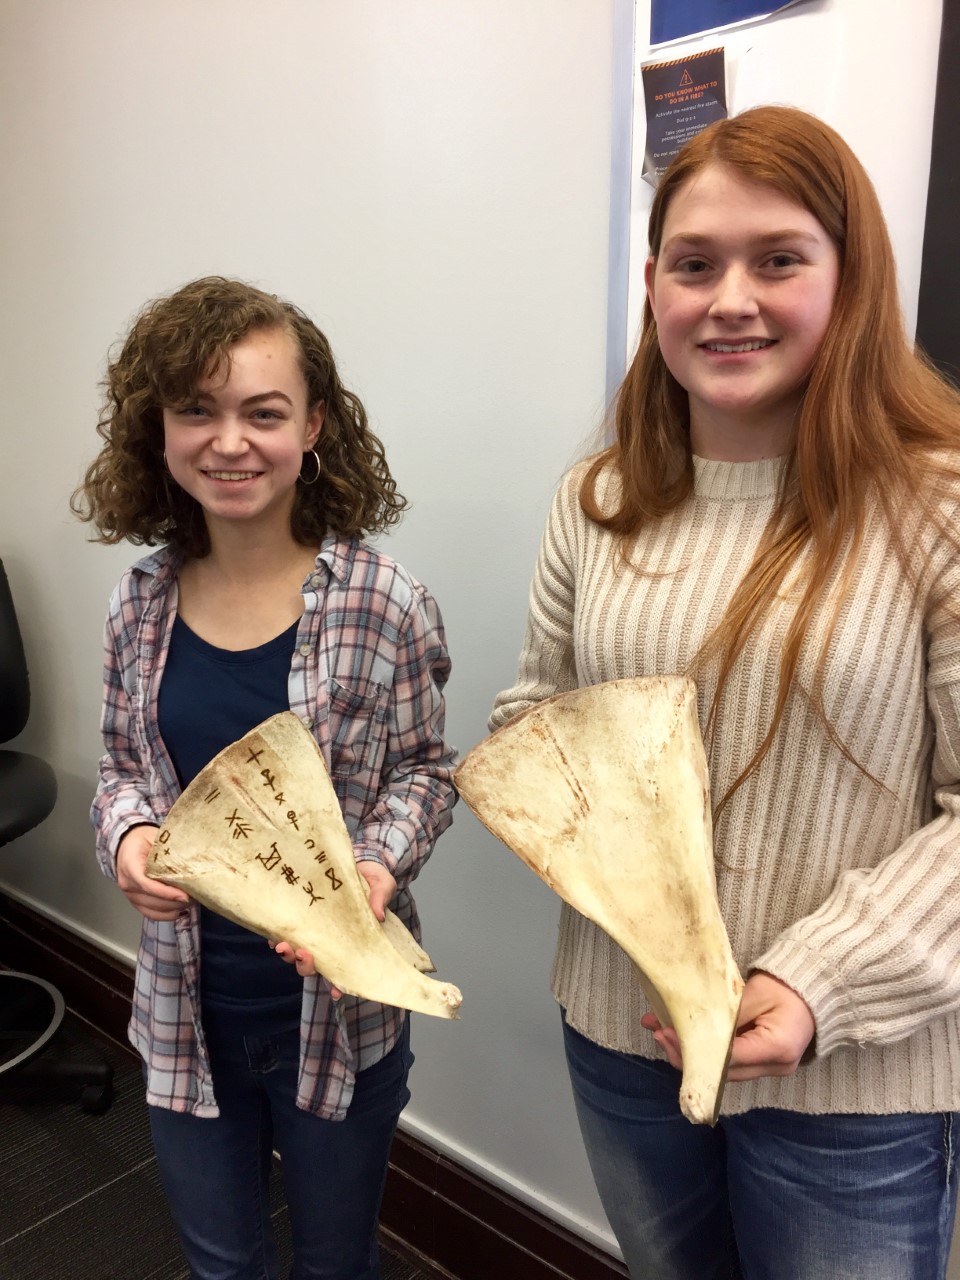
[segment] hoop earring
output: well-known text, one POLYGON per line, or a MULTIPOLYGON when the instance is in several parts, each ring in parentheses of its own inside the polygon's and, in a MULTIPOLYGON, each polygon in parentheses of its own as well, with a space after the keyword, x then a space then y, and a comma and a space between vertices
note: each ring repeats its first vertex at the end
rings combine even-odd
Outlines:
POLYGON ((155 486, 158 505, 169 513, 173 499, 171 488, 171 478, 164 451, 163 458, 163 464, 155 486))
POLYGON ((309 455, 312 455, 316 464, 316 472, 313 478, 308 480, 302 473, 302 466, 298 477, 305 485, 310 486, 314 484, 319 480, 322 468, 319 457, 315 450, 312 449, 304 453, 304 458, 309 455))

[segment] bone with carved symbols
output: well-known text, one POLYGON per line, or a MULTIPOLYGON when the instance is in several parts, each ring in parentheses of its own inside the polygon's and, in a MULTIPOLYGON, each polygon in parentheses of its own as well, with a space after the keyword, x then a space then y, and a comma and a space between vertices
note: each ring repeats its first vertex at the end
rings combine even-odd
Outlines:
POLYGON ((684 1062, 679 1104, 692 1122, 716 1123, 743 986, 717 902, 708 775, 697 715, 694 682, 680 677, 643 677, 587 687, 540 702, 494 733, 466 756, 454 776, 459 792, 480 820, 570 905, 605 931, 637 965, 644 990, 663 1025, 676 1028, 684 1062))
POLYGON ((432 962, 400 920, 389 911, 382 925, 369 907, 367 883, 357 871, 353 848, 325 763, 313 736, 290 711, 273 716, 218 754, 186 788, 167 816, 148 858, 147 874, 177 887, 218 913, 258 933, 310 951, 318 971, 343 993, 440 1017, 456 1018, 462 997, 456 986, 424 976, 433 970, 432 962))

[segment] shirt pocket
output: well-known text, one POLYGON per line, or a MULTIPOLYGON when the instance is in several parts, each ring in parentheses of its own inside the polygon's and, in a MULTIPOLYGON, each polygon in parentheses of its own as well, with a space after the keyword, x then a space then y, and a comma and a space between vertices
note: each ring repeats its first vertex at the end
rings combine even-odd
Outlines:
POLYGON ((328 720, 331 744, 331 772, 334 777, 347 778, 355 775, 365 768, 374 769, 380 759, 386 734, 387 704, 386 691, 380 683, 357 681, 349 688, 331 676, 328 681, 328 720))

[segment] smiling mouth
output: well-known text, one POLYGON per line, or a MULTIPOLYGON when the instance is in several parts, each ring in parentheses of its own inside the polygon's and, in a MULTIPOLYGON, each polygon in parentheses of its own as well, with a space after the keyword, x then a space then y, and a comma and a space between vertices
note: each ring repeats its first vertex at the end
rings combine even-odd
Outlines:
POLYGON ((700 344, 704 349, 714 352, 729 354, 744 353, 764 349, 774 345, 774 339, 758 339, 735 343, 728 343, 716 341, 700 344))
POLYGON ((254 471, 217 471, 209 470, 204 473, 208 477, 216 480, 233 481, 241 481, 256 478, 259 473, 254 471))

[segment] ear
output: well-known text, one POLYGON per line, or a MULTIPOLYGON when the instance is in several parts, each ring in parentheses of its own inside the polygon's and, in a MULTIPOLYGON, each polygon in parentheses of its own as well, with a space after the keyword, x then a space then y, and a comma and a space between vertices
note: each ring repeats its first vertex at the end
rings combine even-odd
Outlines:
POLYGON ((308 450, 313 448, 320 434, 325 414, 325 401, 320 401, 308 412, 305 449, 308 450))
POLYGON ((647 258, 644 270, 644 280, 647 297, 651 310, 655 316, 656 310, 654 296, 655 259, 651 256, 647 258))

